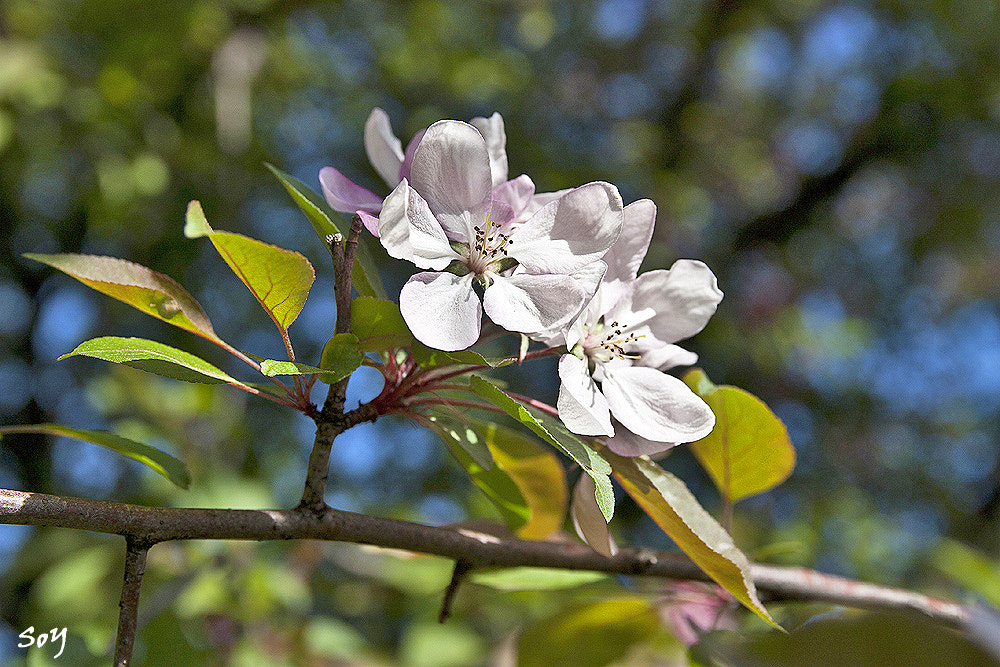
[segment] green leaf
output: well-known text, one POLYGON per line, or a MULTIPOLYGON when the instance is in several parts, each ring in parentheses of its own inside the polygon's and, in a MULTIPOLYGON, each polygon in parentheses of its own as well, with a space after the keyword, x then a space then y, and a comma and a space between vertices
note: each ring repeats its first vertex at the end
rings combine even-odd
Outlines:
POLYGON ((196 300, 180 285, 171 278, 137 264, 112 257, 76 254, 63 254, 47 255, 26 253, 24 257, 46 264, 67 274, 96 290, 121 301, 145 313, 217 343, 222 341, 215 333, 207 316, 196 300))
POLYGON ((265 376, 272 377, 280 375, 318 375, 321 382, 332 384, 350 375, 350 371, 343 375, 324 371, 324 369, 296 362, 276 360, 265 360, 261 361, 261 371, 265 376))
POLYGON ((606 449, 602 451, 611 463, 615 477, 629 494, 693 562, 749 609, 773 626, 779 628, 760 602, 750 575, 750 565, 748 559, 735 545, 731 537, 699 503, 679 478, 664 470, 645 457, 621 457, 606 449))
POLYGON ((516 430, 489 422, 481 428, 494 461, 494 468, 498 468, 507 474, 516 484, 530 511, 529 521, 515 531, 521 539, 545 540, 561 529, 565 518, 568 501, 567 484, 562 464, 555 455, 532 438, 516 430))
POLYGON ((567 589, 602 581, 609 581, 610 577, 605 573, 593 571, 535 567, 515 567, 491 571, 474 571, 469 577, 470 582, 503 591, 560 590, 567 589))
POLYGON ((508 526, 515 530, 525 525, 531 516, 528 504, 514 480, 500 467, 493 465, 492 456, 481 434, 472 428, 447 415, 434 414, 428 416, 431 425, 448 447, 450 452, 469 475, 473 482, 495 506, 508 526))
MULTIPOLYGON (((329 207, 325 200, 298 179, 278 169, 271 164, 265 163, 266 167, 275 175, 295 202, 307 217, 325 247, 328 247, 327 237, 334 234, 346 236, 333 221, 334 212, 329 207)), ((387 296, 366 240, 362 238, 359 242, 352 274, 352 284, 360 295, 383 299, 387 296)))
POLYGON ((565 429, 557 419, 527 407, 506 394, 496 386, 480 376, 473 374, 470 378, 470 389, 476 394, 498 407, 533 431, 545 441, 559 449, 579 464, 584 471, 594 480, 597 500, 606 519, 610 521, 613 515, 614 497, 612 485, 609 476, 611 467, 605 458, 576 436, 565 429))
POLYGON ((438 430, 447 443, 459 445, 472 459, 479 466, 489 472, 493 467, 493 458, 484 436, 480 431, 465 423, 463 419, 456 415, 451 415, 435 412, 428 417, 438 430))
POLYGON ((199 202, 195 200, 188 204, 184 234, 189 238, 208 236, 219 253, 233 271, 248 288, 283 333, 297 317, 302 308, 315 277, 314 269, 307 259, 299 253, 274 246, 236 233, 215 231, 209 226, 199 202))
POLYGON ((408 348, 414 344, 414 340, 401 315, 398 305, 394 302, 362 296, 353 300, 351 307, 351 331, 359 338, 359 351, 364 352, 381 352, 391 349, 408 348))
POLYGON ((420 366, 431 367, 446 365, 463 364, 494 368, 506 366, 515 363, 518 359, 511 357, 498 357, 488 358, 472 350, 463 350, 455 352, 446 352, 429 347, 415 340, 411 347, 414 358, 420 366))
POLYGON ((787 479, 795 465, 796 454, 784 424, 762 401, 744 390, 731 386, 713 385, 701 369, 692 369, 685 374, 684 381, 709 404, 717 418, 715 429, 703 439, 689 445, 723 496, 734 502, 752 495, 772 489, 787 479))
POLYGON ((190 484, 190 476, 184 464, 168 454, 149 446, 106 431, 79 429, 48 423, 32 425, 6 426, 0 428, 0 435, 18 433, 37 433, 81 439, 105 447, 143 463, 181 488, 187 489, 190 484))
POLYGON ((930 560, 935 568, 965 588, 981 596, 995 606, 1000 606, 1000 564, 983 553, 952 539, 944 539, 933 550, 930 555, 930 560))
POLYGON ((184 381, 211 384, 226 383, 243 387, 247 386, 205 360, 192 354, 155 341, 132 337, 128 338, 108 336, 84 341, 74 351, 59 356, 59 360, 74 356, 86 356, 133 367, 148 372, 184 381))
POLYGON ((363 363, 364 355, 359 350, 359 339, 354 333, 341 333, 333 336, 326 344, 322 352, 320 367, 324 372, 325 377, 321 376, 323 382, 329 382, 328 378, 334 378, 334 382, 347 377, 363 363))
POLYGON ((603 667, 626 656, 631 646, 652 637, 658 630, 660 625, 656 612, 648 601, 634 596, 611 600, 606 600, 575 607, 561 612, 556 616, 527 627, 520 633, 517 663, 518 667, 603 667))

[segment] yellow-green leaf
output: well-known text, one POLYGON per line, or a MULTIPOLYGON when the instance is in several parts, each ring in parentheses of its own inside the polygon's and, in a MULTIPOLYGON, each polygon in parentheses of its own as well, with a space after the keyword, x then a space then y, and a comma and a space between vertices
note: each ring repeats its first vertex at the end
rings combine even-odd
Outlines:
POLYGON ((359 349, 363 352, 379 352, 391 349, 407 348, 413 345, 414 340, 401 315, 398 304, 390 301, 361 296, 352 301, 351 310, 351 331, 359 338, 359 349))
POLYGON ((113 257, 76 254, 63 254, 47 255, 27 253, 24 257, 46 264, 67 274, 96 290, 121 301, 148 314, 217 343, 221 341, 215 333, 207 316, 196 300, 180 285, 171 278, 140 265, 113 257))
MULTIPOLYGON (((293 200, 303 212, 313 227, 322 242, 327 246, 327 237, 339 233, 346 236, 333 221, 334 213, 322 198, 298 179, 278 169, 270 164, 264 164, 282 184, 293 200)), ((360 238, 352 272, 352 284, 360 295, 383 299, 387 297, 366 239, 360 238)))
POLYGON ((606 449, 602 453, 611 463, 615 477, 626 491, 695 564, 748 608, 773 626, 778 627, 761 603, 750 575, 750 565, 748 559, 735 545, 731 537, 699 503, 679 478, 664 470, 646 457, 621 457, 606 449))
POLYGON ((244 384, 208 362, 192 354, 155 341, 131 337, 127 338, 108 336, 85 341, 72 351, 60 356, 59 360, 73 356, 86 356, 129 366, 152 373, 184 381, 213 384, 222 383, 244 386, 244 384))
POLYGON ((554 568, 530 567, 524 566, 488 571, 473 571, 468 580, 473 583, 504 591, 561 590, 611 580, 607 573, 583 570, 569 570, 554 568))
POLYGON ((433 414, 428 417, 431 426, 448 446, 450 452, 465 470, 473 482, 495 506, 509 527, 516 530, 526 524, 530 516, 530 510, 526 500, 514 480, 501 468, 495 466, 492 456, 483 436, 479 431, 451 416, 440 414, 433 414))
POLYGON ((188 238, 209 237, 216 249, 233 271, 248 288, 283 333, 297 317, 303 306, 315 277, 314 269, 308 260, 299 253, 274 246, 240 234, 216 231, 209 226, 199 201, 191 201, 188 206, 184 233, 188 238))
POLYGON ((624 657, 633 644, 644 641, 655 634, 660 626, 656 612, 647 600, 636 597, 626 597, 620 599, 604 600, 565 610, 553 617, 527 627, 520 633, 517 665, 521 667, 602 667, 624 657))
POLYGON ((733 502, 772 489, 787 479, 794 468, 796 455, 784 424, 762 401, 744 390, 729 385, 715 386, 701 369, 692 369, 685 374, 684 381, 706 401, 716 415, 716 425, 713 431, 703 439, 689 445, 723 496, 733 502))
POLYGON ((484 427, 485 441, 493 457, 494 465, 504 471, 516 484, 527 504, 530 518, 524 525, 516 529, 517 535, 523 539, 545 540, 561 528, 565 517, 568 495, 565 473, 559 459, 536 441, 513 429, 491 423, 484 427))
POLYGON ((19 433, 37 433, 81 439, 110 449, 140 462, 147 466, 182 488, 188 488, 190 484, 190 476, 184 464, 168 454, 149 446, 103 430, 78 429, 51 423, 0 427, 0 435, 19 433))
POLYGON ((609 474, 612 468, 601 455, 579 438, 570 432, 554 417, 529 408, 509 396, 496 386, 480 376, 472 375, 470 379, 470 388, 474 393, 500 408, 534 432, 546 442, 558 448, 579 464, 584 471, 594 480, 598 503, 608 522, 613 515, 614 505, 614 496, 609 474))

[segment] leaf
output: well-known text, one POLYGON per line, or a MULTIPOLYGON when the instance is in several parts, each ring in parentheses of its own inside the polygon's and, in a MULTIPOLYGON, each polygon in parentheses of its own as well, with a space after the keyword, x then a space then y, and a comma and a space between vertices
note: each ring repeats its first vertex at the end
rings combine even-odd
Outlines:
POLYGON ((351 331, 359 338, 359 351, 364 352, 379 352, 413 346, 414 340, 401 315, 398 305, 394 302, 364 296, 353 299, 351 309, 351 331))
POLYGON ((608 521, 612 519, 614 506, 614 496, 610 478, 611 467, 605 459, 588 445, 563 427, 555 418, 529 409, 480 376, 473 374, 470 378, 470 389, 476 394, 498 407, 533 431, 545 441, 561 450, 580 465, 583 470, 593 479, 596 489, 596 497, 603 513, 608 521))
POLYGON ((473 482, 495 506, 508 526, 515 530, 525 525, 531 516, 527 502, 514 481, 503 469, 493 464, 492 456, 484 441, 475 430, 445 415, 435 414, 428 417, 432 427, 447 445, 451 453, 469 475, 473 482), (489 457, 488 466, 476 461, 489 457), (481 444, 482 450, 477 449, 481 444))
POLYGON ((121 301, 141 311, 214 342, 221 343, 221 339, 216 335, 206 314, 196 300, 179 284, 171 278, 140 265, 113 257, 76 254, 63 254, 47 255, 27 253, 23 257, 46 264, 67 274, 96 290, 121 301))
POLYGON ((321 367, 316 367, 296 362, 259 359, 261 366, 261 372, 265 375, 271 377, 278 375, 318 375, 321 382, 333 384, 347 377, 362 364, 364 355, 358 351, 358 338, 350 333, 336 334, 329 340, 324 348, 321 359, 321 367))
POLYGON ((184 464, 170 455, 147 445, 101 430, 78 429, 50 423, 32 425, 6 426, 0 428, 0 435, 18 433, 39 433, 57 436, 76 438, 100 445, 143 463, 181 488, 187 489, 190 484, 190 476, 184 464))
POLYGON ((706 401, 716 415, 716 428, 706 437, 689 445, 723 496, 734 502, 752 495, 772 489, 787 479, 794 468, 796 455, 784 424, 762 401, 744 390, 731 386, 715 386, 701 369, 692 369, 685 374, 684 381, 706 401))
POLYGON ((629 494, 695 564, 748 608, 774 627, 780 629, 762 605, 750 576, 750 565, 748 559, 735 545, 731 537, 699 503, 680 479, 659 467, 646 457, 621 457, 606 449, 602 451, 611 463, 615 477, 629 494))
POLYGON ((128 338, 108 336, 85 341, 72 351, 60 356, 58 360, 73 356, 87 356, 140 369, 144 371, 184 381, 210 384, 227 383, 242 387, 246 385, 204 360, 192 354, 155 341, 132 337, 128 338))
POLYGON ((474 571, 469 577, 470 582, 503 591, 562 590, 603 581, 609 581, 610 577, 606 573, 583 570, 568 570, 555 568, 525 567, 508 568, 492 571, 474 571))
MULTIPOLYGON (((327 237, 338 233, 345 236, 333 221, 334 212, 330 209, 325 200, 298 179, 278 169, 269 163, 264 164, 282 184, 313 226, 324 247, 328 247, 327 237)), ((387 296, 376 266, 366 241, 362 238, 359 243, 352 272, 352 284, 360 295, 383 299, 387 296)))
POLYGON ((420 366, 431 367, 446 365, 463 364, 494 368, 506 366, 514 363, 518 360, 513 357, 496 357, 488 358, 472 350, 463 350, 455 352, 446 352, 429 347, 415 340, 411 347, 414 358, 420 366))
POLYGON ((358 350, 359 338, 354 333, 341 333, 333 336, 326 344, 322 352, 320 367, 324 372, 320 379, 324 382, 330 383, 327 378, 334 378, 334 382, 347 377, 363 363, 364 355, 358 350))
POLYGON ((516 430, 489 422, 484 428, 486 441, 492 455, 495 467, 509 475, 520 491, 530 511, 530 517, 527 523, 516 530, 518 536, 523 539, 546 539, 562 528, 568 501, 567 483, 562 465, 556 456, 533 439, 516 430))
POLYGON ((632 645, 650 638, 658 631, 659 623, 656 613, 648 601, 634 596, 619 599, 605 600, 572 608, 524 629, 520 634, 517 666, 522 667, 602 667, 625 656, 632 645))
POLYGON ((955 540, 944 539, 931 551, 930 560, 934 567, 960 585, 982 597, 994 605, 1000 605, 1000 565, 986 555, 955 540))
POLYGON ((188 204, 184 234, 189 238, 208 236, 219 253, 233 271, 248 288, 283 333, 297 317, 302 308, 315 277, 314 269, 307 259, 299 253, 274 246, 240 234, 212 230, 205 217, 199 202, 195 200, 188 204))

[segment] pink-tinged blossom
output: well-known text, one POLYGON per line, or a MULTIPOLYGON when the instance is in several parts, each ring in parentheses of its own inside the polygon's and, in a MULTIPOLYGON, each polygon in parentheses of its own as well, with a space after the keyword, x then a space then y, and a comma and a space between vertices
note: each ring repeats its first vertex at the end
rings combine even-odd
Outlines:
MULTIPOLYGON (((426 130, 421 131, 414 135, 404 151, 401 142, 393 133, 388 115, 381 108, 374 108, 366 122, 364 132, 364 145, 370 163, 389 188, 395 188, 404 178, 408 178, 415 150, 426 130)), ((360 215, 366 227, 373 235, 378 236, 377 217, 383 203, 383 198, 353 181, 334 167, 325 167, 320 172, 321 187, 328 204, 336 211, 360 215)), ((498 186, 506 181, 507 173, 506 137, 502 118, 499 113, 495 113, 489 118, 473 118, 471 124, 478 129, 486 142, 490 158, 491 176, 494 186, 498 186)))
POLYGON ((676 581, 664 585, 665 596, 659 601, 658 610, 662 620, 681 643, 688 647, 696 645, 700 639, 699 634, 703 632, 726 629, 733 630, 738 627, 732 613, 735 601, 729 593, 717 585, 696 582, 676 581))
POLYGON ((625 225, 618 241, 603 258, 608 268, 594 298, 562 335, 546 340, 549 345, 565 344, 570 353, 561 356, 558 367, 561 383, 557 406, 561 418, 570 430, 581 435, 608 436, 608 447, 624 457, 659 453, 677 444, 697 440, 709 434, 716 420, 709 406, 677 378, 663 372, 671 367, 695 363, 697 356, 673 344, 697 333, 706 325, 722 297, 713 273, 703 262, 679 259, 669 270, 655 270, 636 276, 651 237, 656 206, 644 199, 625 207, 625 225), (612 419, 623 428, 615 429, 612 419))
POLYGON ((469 123, 439 120, 427 130, 414 153, 409 179, 404 179, 385 200, 378 220, 381 242, 391 256, 410 261, 426 271, 412 276, 400 292, 400 310, 415 337, 429 346, 448 351, 466 349, 479 338, 483 310, 497 324, 507 330, 535 335, 565 327, 594 291, 603 273, 601 258, 618 237, 623 223, 623 206, 616 187, 600 181, 581 186, 542 207, 521 223, 514 218, 530 201, 535 188, 526 176, 495 185, 489 148, 481 132, 469 123))

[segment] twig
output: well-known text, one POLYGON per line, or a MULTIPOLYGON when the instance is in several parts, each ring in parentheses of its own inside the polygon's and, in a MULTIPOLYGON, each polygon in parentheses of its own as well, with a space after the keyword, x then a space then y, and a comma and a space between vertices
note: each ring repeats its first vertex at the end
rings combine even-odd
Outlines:
MULTIPOLYGON (((308 462, 303 494, 299 507, 319 512, 326 508, 325 493, 329 471, 329 464, 332 447, 336 437, 352 424, 345 420, 344 407, 348 377, 331 385, 322 409, 314 417, 317 427, 314 443, 308 462)), ((335 297, 337 309, 335 333, 349 333, 351 324, 351 307, 352 273, 354 258, 362 225, 360 218, 355 215, 346 242, 342 245, 338 234, 331 239, 331 252, 333 257, 335 273, 335 297)))
MULTIPOLYGON (((709 581, 708 576, 686 557, 625 547, 610 559, 582 544, 505 539, 461 528, 436 527, 325 508, 317 513, 301 507, 289 510, 246 510, 159 508, 0 489, 0 523, 73 528, 146 539, 148 543, 181 539, 231 539, 260 540, 315 539, 365 544, 405 550, 466 561, 476 568, 534 566, 703 581, 709 581)), ((940 623, 965 628, 969 622, 969 609, 963 605, 911 591, 850 580, 802 568, 751 564, 750 576, 762 596, 817 601, 871 609, 908 609, 917 611, 940 623)))
POLYGON ((453 574, 443 598, 442 605, 439 615, 438 622, 443 624, 450 616, 453 602, 458 589, 465 577, 472 569, 472 564, 468 561, 459 559, 455 563, 453 574))
POLYGON ((123 588, 119 604, 120 612, 113 665, 117 667, 127 667, 131 661, 137 626, 138 608, 142 578, 144 573, 147 553, 150 543, 126 537, 126 555, 123 588))

